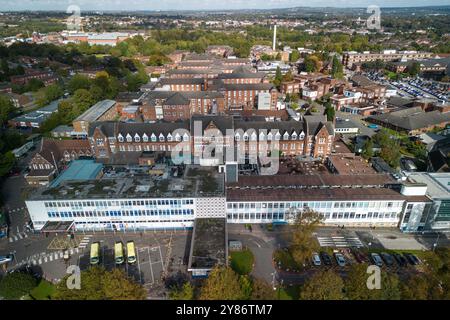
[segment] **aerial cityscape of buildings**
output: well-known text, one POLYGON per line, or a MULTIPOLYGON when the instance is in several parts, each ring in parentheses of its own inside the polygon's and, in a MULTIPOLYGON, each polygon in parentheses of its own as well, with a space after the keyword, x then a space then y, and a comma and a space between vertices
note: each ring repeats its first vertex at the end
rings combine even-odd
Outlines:
MULTIPOLYGON (((107 246, 106 234, 112 234, 116 241, 137 241, 138 255, 149 254, 152 281, 138 280, 149 285, 150 291, 161 285, 155 277, 167 278, 170 270, 188 273, 193 279, 206 277, 219 265, 228 265, 235 247, 253 247, 241 233, 267 240, 275 230, 296 230, 304 214, 316 213, 319 223, 313 237, 319 245, 308 265, 325 264, 326 248, 332 248, 339 268, 341 247, 367 248, 366 256, 383 251, 393 259, 394 250, 433 250, 439 246, 448 247, 446 235, 450 230, 450 52, 448 46, 449 30, 424 31, 424 25, 395 35, 389 22, 379 31, 370 30, 359 16, 307 18, 287 12, 256 18, 250 14, 235 15, 189 14, 175 16, 135 14, 87 14, 78 30, 36 29, 30 34, 0 34, 0 76, 1 140, 2 204, 0 225, 1 253, 21 256, 1 265, 10 270, 26 265, 42 265, 68 252, 81 261, 89 244, 91 264, 97 242, 107 246), (33 255, 15 244, 30 236, 40 253, 59 242, 57 256, 33 255), (148 245, 140 244, 146 236, 160 237, 166 244, 151 247, 161 255, 152 263, 148 245), (394 239, 414 239, 415 246, 396 247, 394 239), (389 241, 371 233, 375 228, 394 235, 389 241), (186 250, 175 241, 186 241, 187 254, 177 253, 177 266, 171 253, 186 250), (161 263, 161 274, 155 274, 152 264, 161 263), (211 42, 208 33, 217 33, 217 42, 211 42), (438 32, 442 43, 431 45, 438 32), (182 28, 200 29, 198 36, 182 28), (422 239, 438 238, 425 245, 422 239), (336 33, 342 40, 329 41, 336 33), (80 241, 69 245, 70 236, 80 241)), ((274 274, 289 271, 278 256, 282 244, 272 244, 267 264, 274 264, 272 273, 261 270, 262 277, 277 287, 274 274)), ((26 13, 13 12, 0 15, 0 25, 12 30, 25 21, 26 13)), ((56 284, 65 274, 54 266, 43 269, 56 284)), ((65 21, 58 14, 51 21, 65 21)))

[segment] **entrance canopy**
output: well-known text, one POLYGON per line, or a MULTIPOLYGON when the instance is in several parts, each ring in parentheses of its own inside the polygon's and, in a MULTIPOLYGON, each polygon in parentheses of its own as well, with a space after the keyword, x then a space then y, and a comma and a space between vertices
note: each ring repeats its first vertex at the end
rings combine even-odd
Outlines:
POLYGON ((61 232, 59 233, 67 232, 71 230, 74 224, 74 221, 47 221, 43 228, 39 231, 44 232, 51 232, 56 233, 61 232))

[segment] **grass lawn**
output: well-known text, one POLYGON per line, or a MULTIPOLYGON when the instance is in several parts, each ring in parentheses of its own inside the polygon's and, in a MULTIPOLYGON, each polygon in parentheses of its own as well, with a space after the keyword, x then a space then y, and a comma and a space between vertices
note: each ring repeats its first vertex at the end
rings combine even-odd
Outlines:
POLYGON ((54 293, 55 291, 55 286, 51 283, 46 280, 41 280, 38 286, 35 288, 30 292, 30 296, 36 300, 49 300, 54 293))
POLYGON ((279 290, 276 294, 277 294, 277 299, 282 300, 299 300, 300 286, 289 286, 291 287, 281 288, 279 290))
POLYGON ((230 253, 231 261, 231 268, 236 272, 241 275, 245 275, 249 274, 252 270, 254 261, 254 257, 252 252, 248 249, 244 249, 246 250, 239 251, 235 251, 230 253))

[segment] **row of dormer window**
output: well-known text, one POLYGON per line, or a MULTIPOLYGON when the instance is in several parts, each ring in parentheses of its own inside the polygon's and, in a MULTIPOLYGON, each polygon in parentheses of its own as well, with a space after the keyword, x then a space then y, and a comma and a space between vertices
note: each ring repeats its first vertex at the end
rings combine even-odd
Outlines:
MULTIPOLYGON (((282 136, 279 131, 275 131, 275 133, 269 132, 267 135, 262 132, 259 135, 259 140, 302 140, 305 138, 305 134, 303 131, 299 134, 298 135, 295 131, 291 134, 290 134, 286 131, 282 136)), ((242 136, 242 140, 246 141, 251 140, 251 141, 255 141, 257 140, 257 136, 256 132, 252 132, 250 136, 246 131, 242 136)), ((238 131, 235 135, 235 139, 236 141, 240 141, 241 139, 241 135, 238 131)))
POLYGON ((175 141, 179 142, 184 141, 189 141, 190 137, 186 132, 183 136, 178 133, 177 132, 174 136, 170 133, 165 136, 161 133, 158 136, 153 133, 149 136, 145 133, 141 136, 137 133, 133 136, 128 133, 125 136, 119 133, 118 137, 117 138, 119 142, 166 142, 164 141, 171 142, 175 141))

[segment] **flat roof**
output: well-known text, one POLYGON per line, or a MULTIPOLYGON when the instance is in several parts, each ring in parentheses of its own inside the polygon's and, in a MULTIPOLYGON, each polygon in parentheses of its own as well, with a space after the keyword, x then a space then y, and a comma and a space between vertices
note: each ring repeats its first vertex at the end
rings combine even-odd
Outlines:
POLYGON ((222 173, 217 173, 216 168, 208 167, 190 166, 186 168, 183 176, 177 177, 170 176, 170 171, 172 167, 168 167, 162 176, 154 175, 143 171, 139 172, 124 172, 114 174, 114 175, 106 173, 99 179, 77 180, 65 180, 54 186, 40 188, 30 195, 28 201, 56 200, 89 199, 164 198, 220 197, 225 195, 224 176, 222 173))
POLYGON ((103 165, 99 163, 94 162, 94 160, 75 160, 70 163, 68 168, 65 170, 51 183, 51 187, 57 187, 60 183, 64 181, 77 180, 81 181, 84 180, 91 180, 96 178, 102 169, 103 165))
POLYGON ((335 155, 331 154, 328 158, 331 163, 336 170, 341 174, 376 174, 376 171, 372 167, 366 160, 359 156, 347 154, 343 154, 335 155))
POLYGON ((450 198, 450 173, 424 173, 417 172, 411 173, 408 177, 408 181, 419 183, 423 183, 427 185, 427 190, 426 194, 432 198, 450 198))
POLYGON ((77 121, 85 121, 92 122, 97 120, 106 112, 115 105, 116 101, 112 100, 103 100, 98 102, 91 107, 81 115, 74 120, 77 121))
POLYGON ((385 187, 362 187, 332 188, 328 187, 326 188, 300 188, 296 189, 292 188, 252 189, 235 189, 227 190, 227 201, 316 201, 369 201, 404 200, 429 202, 430 200, 425 196, 417 196, 412 197, 402 195, 399 191, 385 187))
POLYGON ((194 228, 192 237, 190 253, 188 266, 188 270, 197 269, 211 269, 216 265, 226 265, 227 261, 227 241, 226 218, 199 218, 195 219, 194 228))

